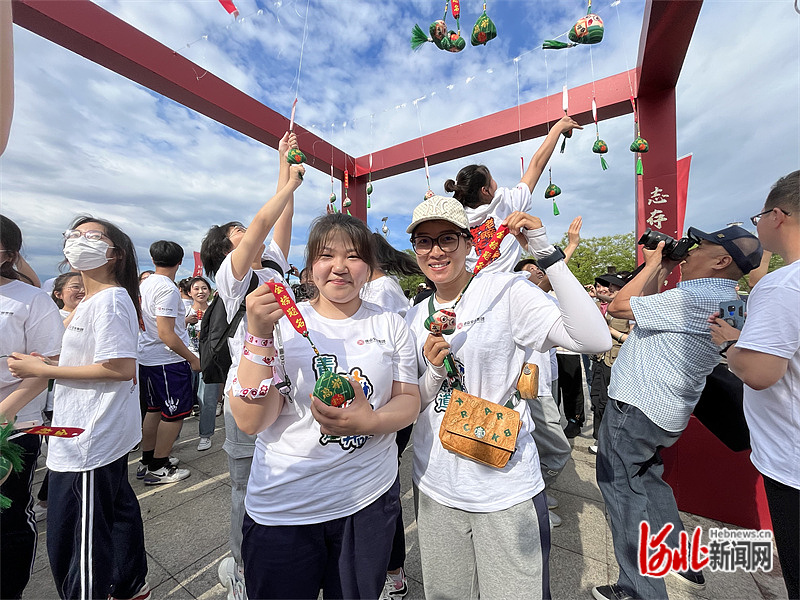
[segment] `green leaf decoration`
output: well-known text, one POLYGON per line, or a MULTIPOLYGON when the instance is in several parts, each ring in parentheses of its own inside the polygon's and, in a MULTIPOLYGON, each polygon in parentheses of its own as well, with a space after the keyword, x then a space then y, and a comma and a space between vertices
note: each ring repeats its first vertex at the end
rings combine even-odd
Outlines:
POLYGON ((638 135, 632 143, 630 147, 631 152, 641 153, 645 153, 649 151, 649 144, 645 139, 638 135))
POLYGON ((561 194, 561 190, 556 184, 550 183, 546 189, 544 194, 545 198, 553 198, 561 194))
POLYGON ((492 20, 487 15, 485 10, 477 21, 473 28, 471 39, 471 45, 475 46, 480 45, 484 45, 489 41, 497 37, 497 32, 496 27, 492 20))
POLYGON ((598 15, 590 13, 578 20, 569 31, 568 36, 571 41, 577 44, 596 44, 602 41, 604 33, 604 25, 602 20, 598 15))
POLYGON ((319 378, 314 386, 313 395, 329 406, 340 407, 355 397, 354 389, 348 380, 344 377, 327 369, 319 378))
POLYGON ((601 166, 603 170, 607 170, 608 169, 608 165, 606 161, 602 155, 601 158, 601 166))
POLYGON ((578 44, 572 43, 567 43, 556 40, 545 40, 543 43, 542 48, 546 50, 549 49, 563 49, 573 47, 578 44))
POLYGON ((298 149, 294 148, 289 151, 286 158, 287 162, 292 165, 304 163, 306 162, 306 157, 303 152, 298 149))

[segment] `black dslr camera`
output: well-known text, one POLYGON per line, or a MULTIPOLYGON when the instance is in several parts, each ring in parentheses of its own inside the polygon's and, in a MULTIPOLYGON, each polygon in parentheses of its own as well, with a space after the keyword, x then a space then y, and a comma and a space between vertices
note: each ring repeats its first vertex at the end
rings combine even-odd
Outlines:
POLYGON ((700 241, 694 236, 683 237, 677 240, 666 234, 659 232, 655 232, 648 228, 638 241, 638 245, 642 245, 646 248, 652 250, 656 249, 659 242, 664 241, 663 257, 669 260, 676 261, 681 261, 687 256, 688 251, 700 241))

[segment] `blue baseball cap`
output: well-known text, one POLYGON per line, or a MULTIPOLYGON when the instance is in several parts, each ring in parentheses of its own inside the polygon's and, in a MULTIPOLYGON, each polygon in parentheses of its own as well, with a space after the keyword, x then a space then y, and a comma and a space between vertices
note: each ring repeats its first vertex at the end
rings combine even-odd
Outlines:
POLYGON ((688 231, 688 237, 696 241, 703 240, 722 246, 728 253, 742 272, 746 274, 759 266, 762 258, 763 250, 757 237, 739 226, 730 226, 712 233, 706 233, 691 226, 688 231))

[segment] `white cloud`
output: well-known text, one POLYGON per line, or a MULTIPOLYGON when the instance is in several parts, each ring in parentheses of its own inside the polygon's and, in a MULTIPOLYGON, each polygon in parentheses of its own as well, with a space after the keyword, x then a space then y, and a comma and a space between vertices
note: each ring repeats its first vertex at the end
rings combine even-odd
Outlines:
MULTIPOLYGON (((307 5, 305 0, 240 0, 237 4, 246 21, 234 23, 216 0, 146 3, 109 0, 99 4, 193 61, 214 74, 287 116, 298 89, 297 122, 355 157, 517 105, 517 89, 521 103, 559 92, 564 81, 574 87, 635 66, 642 14, 642 3, 595 4, 606 24, 606 37, 597 47, 545 52, 538 49, 542 39, 561 35, 581 13, 564 3, 538 1, 489 3, 489 16, 497 23, 499 38, 454 56, 426 43, 417 53, 409 49, 410 30, 416 22, 426 31, 429 23, 441 17, 441 4, 423 1, 311 0, 299 86, 297 76, 307 5)), ((237 219, 247 222, 274 190, 277 172, 276 152, 15 26, 16 108, 9 147, 0 162, 1 209, 22 227, 31 264, 44 276, 55 273, 60 247, 59 234, 76 214, 86 211, 118 223, 135 240, 142 268, 149 267, 147 248, 157 238, 175 239, 190 253, 211 224, 237 219)), ((800 166, 800 22, 788 2, 727 2, 705 1, 677 89, 678 154, 694 153, 686 224, 712 230, 755 213, 774 179, 800 166)), ((584 215, 584 235, 601 235, 633 229, 633 155, 627 149, 634 132, 629 115, 600 123, 600 134, 610 145, 606 172, 590 149, 596 135, 591 125, 568 142, 567 152, 552 157, 553 179, 564 191, 557 200, 562 216, 552 217, 551 202, 543 198, 547 172, 534 190, 534 205, 557 240, 575 215, 584 215)), ((376 182, 368 225, 377 230, 382 216, 389 216, 390 241, 401 249, 409 246, 404 226, 427 186, 422 169, 376 182)), ((429 168, 435 192, 465 164, 483 161, 503 186, 518 181, 520 154, 528 161, 541 142, 541 138, 429 168)), ((300 265, 309 222, 324 211, 330 192, 330 174, 311 169, 297 194, 291 262, 300 265)), ((482 5, 462 3, 461 33, 467 38, 482 5)))

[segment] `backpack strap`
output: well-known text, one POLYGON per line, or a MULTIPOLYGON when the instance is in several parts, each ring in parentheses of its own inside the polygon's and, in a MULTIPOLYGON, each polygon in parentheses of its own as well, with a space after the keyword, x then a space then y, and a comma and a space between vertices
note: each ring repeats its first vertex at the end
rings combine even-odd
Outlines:
POLYGON ((283 270, 278 263, 270 259, 266 259, 262 258, 261 263, 262 268, 269 268, 276 271, 280 274, 282 278, 285 277, 283 270))
POLYGON ((259 279, 257 274, 253 271, 248 289, 248 290, 237 311, 231 320, 225 335, 223 339, 231 338, 234 336, 239 324, 241 321, 246 311, 246 296, 256 289, 259 284, 259 279))

